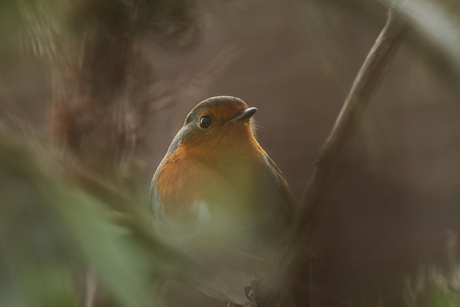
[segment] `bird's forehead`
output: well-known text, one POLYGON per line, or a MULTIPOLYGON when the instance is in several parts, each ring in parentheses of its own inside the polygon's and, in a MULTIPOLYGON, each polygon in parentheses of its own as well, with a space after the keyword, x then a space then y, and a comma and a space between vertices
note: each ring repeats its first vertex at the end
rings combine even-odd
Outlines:
POLYGON ((217 105, 209 107, 202 109, 199 115, 199 117, 204 116, 208 116, 214 119, 214 120, 218 120, 225 121, 233 118, 242 111, 248 108, 248 107, 245 103, 243 104, 238 104, 234 103, 236 104, 227 104, 217 105))
POLYGON ((212 117, 213 120, 226 121, 235 117, 242 111, 248 108, 248 105, 242 100, 238 98, 229 96, 221 96, 209 98, 199 103, 189 114, 187 118, 186 123, 187 125, 192 119, 196 120, 203 116, 207 116, 212 117))

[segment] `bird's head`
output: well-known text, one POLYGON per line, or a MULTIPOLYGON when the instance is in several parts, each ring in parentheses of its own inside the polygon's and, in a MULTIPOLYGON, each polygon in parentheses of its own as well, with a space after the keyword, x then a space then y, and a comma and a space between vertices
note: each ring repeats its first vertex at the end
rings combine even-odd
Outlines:
POLYGON ((173 151, 179 146, 185 146, 191 148, 196 148, 197 151, 203 151, 203 155, 210 151, 214 152, 211 154, 217 154, 221 151, 231 152, 239 146, 256 149, 258 152, 259 146, 254 137, 253 121, 252 117, 257 110, 255 107, 250 107, 241 99, 229 96, 219 96, 207 99, 198 104, 188 115, 182 128, 177 135, 170 148, 169 153, 173 151))

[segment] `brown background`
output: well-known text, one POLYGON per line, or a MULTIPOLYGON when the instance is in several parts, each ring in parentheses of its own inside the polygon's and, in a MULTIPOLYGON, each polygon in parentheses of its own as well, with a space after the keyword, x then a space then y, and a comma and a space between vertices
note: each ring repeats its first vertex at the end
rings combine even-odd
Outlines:
MULTIPOLYGON (((416 276, 419 265, 445 265, 448 257, 446 242, 449 232, 458 233, 460 229, 460 158, 458 101, 442 77, 442 71, 436 70, 436 58, 427 56, 416 43, 404 43, 370 107, 354 144, 347 169, 334 190, 314 240, 313 295, 314 306, 340 306, 382 299, 386 306, 401 306, 406 278, 416 276)), ((384 23, 386 11, 380 6, 335 4, 325 1, 321 6, 315 2, 302 6, 293 1, 219 1, 204 6, 200 21, 200 35, 193 47, 180 51, 172 51, 147 41, 142 42, 141 49, 155 76, 155 86, 161 88, 162 97, 170 103, 163 107, 160 100, 151 102, 153 111, 148 121, 146 141, 148 147, 140 176, 147 192, 150 178, 190 109, 204 98, 219 95, 234 95, 259 109, 255 117, 259 125, 258 141, 283 171, 295 194, 299 199, 309 179, 314 163, 332 127, 355 75, 384 23)), ((51 98, 49 80, 46 76, 47 62, 16 51, 21 49, 21 40, 7 29, 19 18, 13 15, 1 21, 4 48, 1 52, 0 67, 1 84, 22 109, 35 134, 42 139, 49 138, 48 119, 51 98)))

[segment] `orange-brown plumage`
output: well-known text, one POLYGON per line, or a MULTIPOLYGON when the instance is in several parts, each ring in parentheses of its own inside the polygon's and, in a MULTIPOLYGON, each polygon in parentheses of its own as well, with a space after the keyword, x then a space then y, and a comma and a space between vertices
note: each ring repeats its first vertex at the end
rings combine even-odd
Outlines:
POLYGON ((256 110, 247 106, 242 100, 232 97, 222 96, 208 99, 200 103, 189 113, 183 127, 176 136, 152 180, 151 195, 154 214, 163 232, 167 236, 174 233, 174 240, 189 253, 206 262, 207 270, 195 272, 197 280, 206 284, 208 294, 224 300, 242 303, 244 299, 243 285, 249 285, 252 277, 257 271, 256 267, 247 268, 243 258, 234 257, 219 264, 219 259, 223 257, 224 250, 232 250, 264 258, 264 265, 277 251, 280 243, 285 236, 294 211, 294 202, 287 184, 280 171, 255 139, 252 124, 252 117, 256 110), (194 229, 199 229, 199 238, 208 237, 210 248, 203 249, 193 238, 194 229), (216 261, 215 267, 210 265, 211 261, 216 261), (180 236, 186 238, 184 243, 180 236))

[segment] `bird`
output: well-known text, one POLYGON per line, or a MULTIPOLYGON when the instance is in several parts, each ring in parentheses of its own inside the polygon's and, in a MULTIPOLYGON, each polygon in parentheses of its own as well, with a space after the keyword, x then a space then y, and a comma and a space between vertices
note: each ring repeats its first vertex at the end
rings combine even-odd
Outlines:
POLYGON ((155 227, 160 235, 195 261, 196 266, 191 266, 188 270, 199 290, 208 295, 228 303, 228 306, 242 305, 248 300, 246 286, 275 263, 276 255, 287 236, 296 206, 293 195, 285 178, 278 167, 256 140, 254 118, 257 108, 248 106, 243 100, 230 96, 218 96, 206 99, 196 105, 187 116, 183 126, 174 138, 152 179, 150 190, 150 207, 155 227))

